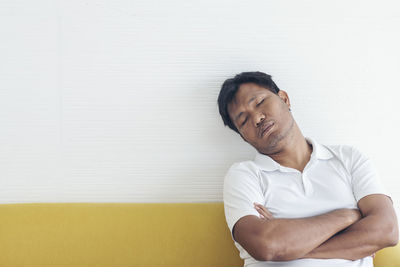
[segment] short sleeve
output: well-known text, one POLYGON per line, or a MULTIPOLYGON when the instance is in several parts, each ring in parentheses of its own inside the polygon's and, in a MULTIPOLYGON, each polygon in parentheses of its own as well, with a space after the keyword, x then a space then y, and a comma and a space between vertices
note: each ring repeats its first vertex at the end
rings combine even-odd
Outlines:
POLYGON ((239 163, 235 163, 228 171, 225 177, 224 182, 223 192, 224 210, 227 224, 230 230, 232 239, 236 241, 233 237, 233 233, 232 231, 235 224, 241 217, 248 215, 254 215, 259 217, 259 214, 254 207, 254 202, 264 204, 265 200, 258 177, 244 166, 239 163))
POLYGON ((381 181, 377 171, 371 159, 363 153, 357 148, 352 146, 352 162, 351 167, 352 185, 352 189, 357 202, 365 196, 372 194, 383 194, 388 196, 392 202, 393 202, 388 191, 381 181))

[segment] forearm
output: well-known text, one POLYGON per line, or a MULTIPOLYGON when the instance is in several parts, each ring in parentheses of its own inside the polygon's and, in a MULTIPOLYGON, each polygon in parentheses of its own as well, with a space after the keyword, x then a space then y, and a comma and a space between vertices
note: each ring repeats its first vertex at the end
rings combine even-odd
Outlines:
POLYGON ((359 219, 359 217, 354 214, 359 214, 358 211, 347 209, 340 209, 331 212, 316 216, 306 218, 290 219, 274 219, 266 221, 266 226, 263 238, 269 242, 270 257, 266 260, 275 261, 286 261, 296 259, 305 255, 320 245, 331 237, 336 233, 344 229, 359 219))
POLYGON ((380 218, 377 216, 367 216, 358 221, 350 226, 341 233, 334 236, 313 250, 300 258, 322 258, 320 259, 337 258, 355 260, 363 258, 371 255, 377 251, 385 247, 390 246, 391 235, 391 231, 380 226, 377 222, 380 218))

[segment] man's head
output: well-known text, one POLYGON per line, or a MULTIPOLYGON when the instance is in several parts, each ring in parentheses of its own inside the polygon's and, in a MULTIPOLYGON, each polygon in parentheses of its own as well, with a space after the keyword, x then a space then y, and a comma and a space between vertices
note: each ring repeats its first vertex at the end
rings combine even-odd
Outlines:
POLYGON ((286 92, 279 89, 272 79, 270 75, 260 72, 242 72, 234 77, 226 80, 223 84, 218 98, 219 112, 225 125, 241 135, 243 139, 257 149, 260 153, 267 154, 271 154, 276 152, 282 147, 281 140, 283 140, 292 134, 295 122, 290 111, 290 105, 289 98, 286 92), (272 125, 269 131, 264 131, 268 125, 272 125))

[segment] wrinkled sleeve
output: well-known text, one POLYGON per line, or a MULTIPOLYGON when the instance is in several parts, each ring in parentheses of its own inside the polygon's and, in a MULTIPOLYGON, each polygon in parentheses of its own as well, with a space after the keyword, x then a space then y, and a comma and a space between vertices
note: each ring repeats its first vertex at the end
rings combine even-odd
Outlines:
POLYGON ((352 182, 352 188, 355 198, 357 202, 362 198, 368 195, 373 194, 383 194, 388 196, 391 200, 393 202, 387 189, 383 184, 380 179, 379 175, 371 159, 363 153, 356 147, 352 146, 352 164, 351 168, 352 182))
POLYGON ((259 217, 259 214, 254 207, 254 202, 264 204, 265 200, 260 183, 259 178, 253 173, 238 163, 236 163, 231 166, 226 175, 224 180, 223 195, 225 218, 231 234, 232 239, 236 241, 233 237, 233 233, 232 231, 235 224, 241 217, 248 215, 254 215, 259 217))

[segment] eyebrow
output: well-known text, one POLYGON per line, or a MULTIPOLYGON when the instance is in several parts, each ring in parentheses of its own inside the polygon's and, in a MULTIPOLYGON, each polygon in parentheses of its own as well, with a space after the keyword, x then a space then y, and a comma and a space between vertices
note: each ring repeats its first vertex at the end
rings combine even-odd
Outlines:
MULTIPOLYGON (((242 112, 240 112, 236 117, 234 120, 234 121, 238 121, 236 120, 240 118, 239 117, 244 113, 242 112)), ((257 96, 253 96, 248 102, 247 104, 251 104, 249 103, 252 102, 256 97, 257 96)))

